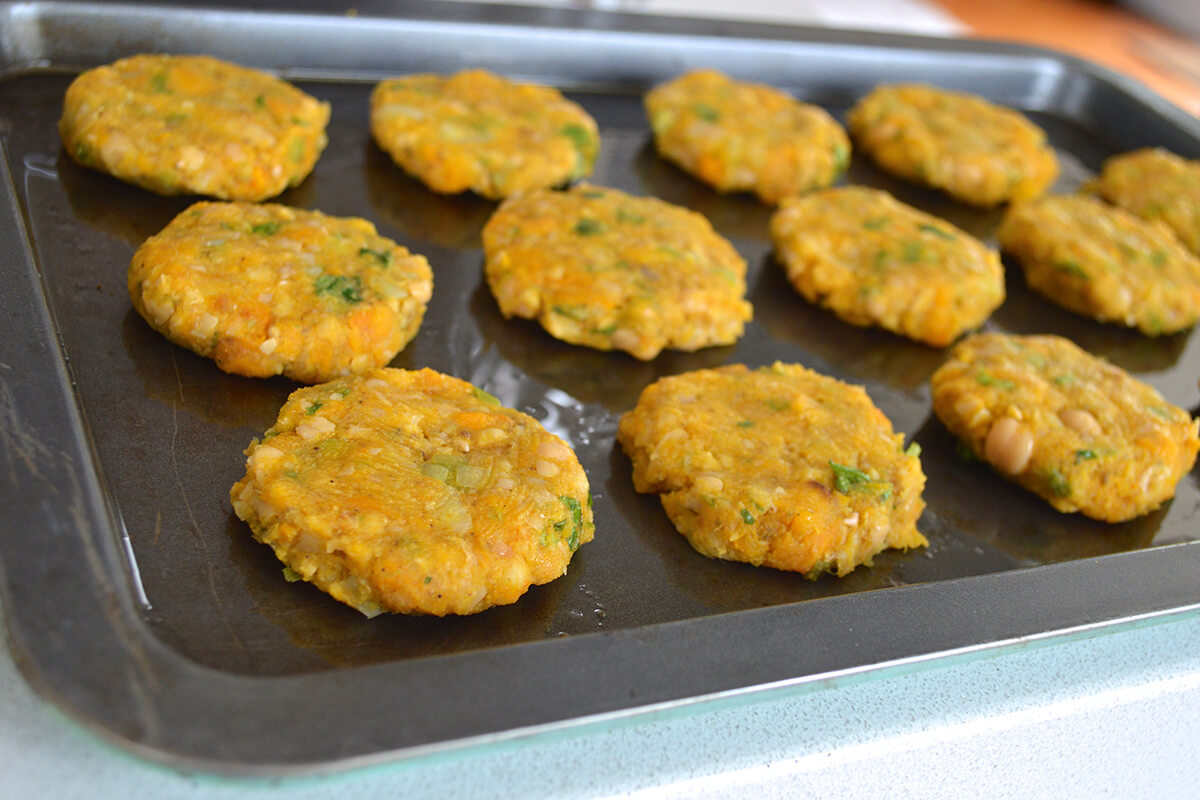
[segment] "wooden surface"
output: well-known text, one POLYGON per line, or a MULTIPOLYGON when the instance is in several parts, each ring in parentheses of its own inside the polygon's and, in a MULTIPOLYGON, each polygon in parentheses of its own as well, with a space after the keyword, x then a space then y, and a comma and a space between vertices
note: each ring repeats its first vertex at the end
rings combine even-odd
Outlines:
POLYGON ((1014 41, 1045 46, 1092 60, 1138 79, 1189 112, 1200 115, 1200 43, 1176 33, 1114 3, 1097 0, 936 0, 937 4, 970 27, 973 37, 1014 41))

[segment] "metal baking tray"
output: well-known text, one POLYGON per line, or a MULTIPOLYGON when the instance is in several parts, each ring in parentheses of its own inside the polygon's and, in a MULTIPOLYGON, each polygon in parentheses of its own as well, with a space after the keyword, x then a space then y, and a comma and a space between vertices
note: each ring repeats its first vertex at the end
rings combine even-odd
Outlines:
MULTIPOLYGON (((927 380, 945 352, 838 321, 793 293, 769 252, 768 209, 749 196, 720 196, 655 156, 639 98, 648 87, 692 67, 709 67, 781 87, 839 114, 878 82, 918 80, 978 93, 1028 111, 1048 130, 1065 166, 1057 190, 1076 187, 1111 153, 1150 144, 1200 158, 1200 123, 1128 79, 1064 55, 1009 45, 580 12, 401 2, 243 7, 31 2, 0 4, 0 124, 4 153, 0 183, 0 470, 0 592, 13 652, 29 682, 89 727, 139 753, 174 765, 256 775, 321 770, 588 729, 659 713, 745 702, 1017 646, 1200 613, 1200 480, 1194 470, 1164 509, 1120 526, 1063 514, 956 454, 953 440, 930 413, 927 380), (279 199, 294 205, 368 218, 435 266, 435 293, 423 329, 394 365, 438 369, 473 382, 535 416, 574 445, 591 479, 598 531, 561 580, 532 590, 517 604, 461 619, 365 618, 305 584, 288 584, 275 557, 232 515, 227 491, 243 470, 242 448, 269 425, 294 383, 229 376, 151 331, 129 306, 124 275, 134 248, 193 200, 160 197, 75 165, 62 152, 55 128, 64 89, 77 70, 144 51, 202 52, 279 72, 333 105, 330 144, 311 178, 279 199), (689 206, 706 214, 747 259, 755 319, 738 345, 641 361, 556 342, 531 322, 503 320, 482 280, 479 232, 494 206, 474 196, 437 197, 398 170, 371 142, 366 122, 369 88, 382 76, 469 66, 561 86, 598 118, 604 142, 594 181, 689 206), (928 479, 927 550, 885 554, 848 577, 807 582, 797 575, 704 559, 673 530, 655 497, 633 492, 628 461, 613 442, 616 420, 650 381, 691 368, 793 361, 862 384, 896 426, 921 444, 928 479)), ((1011 269, 1008 299, 988 328, 1064 334, 1157 386, 1177 405, 1197 407, 1200 340, 1193 332, 1155 340, 1073 317, 1029 292, 1011 269)), ((881 187, 990 241, 1000 212, 974 210, 889 178, 856 157, 847 179, 881 187)))

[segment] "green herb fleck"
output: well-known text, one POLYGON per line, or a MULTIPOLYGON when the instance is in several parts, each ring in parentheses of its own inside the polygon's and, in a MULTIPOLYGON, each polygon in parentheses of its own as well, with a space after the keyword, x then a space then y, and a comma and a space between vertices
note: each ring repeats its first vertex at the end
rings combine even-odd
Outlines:
POLYGON ((363 300, 361 280, 358 276, 347 277, 343 276, 320 275, 313 284, 316 294, 339 297, 347 303, 357 303, 363 300))
POLYGON ((76 144, 74 152, 77 160, 82 164, 87 165, 91 163, 92 159, 92 153, 91 149, 87 143, 81 141, 76 144))
POLYGON ((643 215, 630 211, 623 207, 618 207, 615 214, 617 221, 621 223, 640 224, 644 222, 645 218, 643 215))
POLYGON ((1058 270, 1083 280, 1090 280, 1090 276, 1088 272, 1081 267, 1078 263, 1072 260, 1061 260, 1053 263, 1053 267, 1058 270))
POLYGON ((965 442, 958 440, 955 444, 955 451, 958 458, 963 461, 973 461, 978 460, 978 457, 965 442))
POLYGON ((1096 451, 1089 449, 1083 449, 1075 451, 1075 463, 1085 460, 1093 460, 1099 457, 1099 455, 1096 451))
POLYGON ((600 328, 594 328, 591 333, 598 335, 607 336, 613 334, 619 327, 615 324, 611 324, 600 328))
POLYGON ((767 405, 774 411, 783 411, 789 409, 791 405, 790 401, 787 398, 773 397, 766 400, 767 405))
POLYGON ((1156 250, 1150 254, 1149 259, 1152 265, 1158 267, 1164 266, 1167 261, 1167 253, 1162 250, 1156 250))
POLYGON ((424 577, 424 583, 427 585, 431 583, 433 579, 433 577, 428 575, 424 577))
POLYGON ((313 415, 324 405, 324 401, 320 400, 314 400, 311 404, 306 410, 306 415, 313 415))
POLYGON ((742 428, 749 428, 754 426, 756 424, 750 420, 742 420, 737 423, 737 427, 742 428))
POLYGON ((879 269, 883 267, 889 257, 888 251, 884 250, 879 250, 874 254, 873 261, 873 267, 879 269))
POLYGON ((1149 406, 1147 410, 1163 419, 1171 419, 1171 414, 1165 407, 1159 406, 1149 406))
POLYGON ((829 463, 835 474, 835 489, 840 492, 847 493, 853 487, 862 484, 872 482, 872 479, 865 473, 857 469, 840 464, 831 460, 829 463))
POLYGON ((375 258, 381 266, 387 268, 390 264, 392 255, 390 251, 384 250, 377 251, 367 247, 361 247, 358 252, 358 256, 371 256, 375 258))
POLYGON ((266 109, 266 101, 264 95, 261 94, 256 97, 254 102, 257 108, 262 109, 266 109))
POLYGON ((1071 490, 1069 482, 1065 476, 1055 467, 1050 467, 1046 473, 1046 478, 1049 490, 1057 497, 1066 497, 1070 495, 1071 490))
POLYGON ((570 551, 574 552, 578 547, 583 528, 582 508, 578 500, 569 496, 560 496, 560 500, 571 514, 572 529, 567 541, 568 546, 570 551))
POLYGON ((568 124, 561 129, 561 134, 570 139, 576 148, 581 151, 590 151, 594 146, 594 138, 591 132, 581 125, 575 124, 568 124))
POLYGON ((267 222, 255 224, 251 228, 252 233, 265 236, 269 236, 275 234, 278 230, 281 224, 277 221, 267 221, 267 222))
POLYGON ((164 116, 164 121, 171 126, 176 126, 186 121, 190 117, 185 113, 172 113, 164 116))
POLYGON ((999 388, 1003 390, 1012 390, 1016 388, 1016 384, 1012 381, 1007 379, 995 377, 985 371, 979 371, 975 377, 977 382, 982 386, 999 388))
POLYGON ((1056 385, 1063 386, 1071 385, 1075 380, 1074 376, 1069 373, 1064 373, 1056 376, 1053 381, 1056 385))
POLYGON ((576 320, 584 320, 586 317, 586 312, 584 309, 560 305, 553 305, 551 308, 552 312, 576 320))
POLYGON ((850 153, 848 148, 839 143, 835 147, 833 152, 834 162, 834 169, 836 174, 842 174, 847 168, 850 161, 850 153))
POLYGON ((291 142, 288 153, 290 160, 294 162, 299 162, 303 160, 307 151, 306 142, 302 137, 296 137, 291 142))
POLYGON ((593 235, 598 234, 603 231, 603 226, 597 220, 587 217, 583 217, 574 225, 574 232, 580 235, 593 235))
POLYGON ((719 111, 710 105, 702 102, 697 102, 692 105, 692 110, 697 116, 706 121, 715 123, 719 121, 721 116, 719 111))
POLYGON ((580 196, 589 199, 602 199, 606 194, 603 191, 592 189, 579 192, 580 196))
POLYGON ((870 230, 880 230, 890 223, 889 217, 885 216, 880 216, 867 219, 863 223, 863 228, 870 230))
POLYGON ((168 78, 166 72, 156 72, 151 78, 151 87, 154 92, 161 93, 171 93, 168 84, 168 78))
POLYGON ((754 524, 756 520, 748 510, 743 508, 740 513, 744 523, 748 525, 754 524))
POLYGON ((499 406, 500 402, 498 398, 482 389, 472 386, 472 394, 478 399, 490 405, 499 406))
POLYGON ((301 575, 290 567, 284 567, 282 571, 284 577, 287 582, 292 583, 303 580, 301 575))
POLYGON ((902 248, 902 260, 908 263, 912 263, 921 259, 923 254, 923 246, 919 241, 903 241, 902 248))
POLYGON ((918 229, 923 232, 937 236, 948 241, 956 241, 956 236, 933 225, 923 223, 918 226, 918 229))
POLYGON ((908 447, 904 451, 905 455, 915 458, 919 457, 922 451, 920 444, 914 441, 910 443, 908 447))

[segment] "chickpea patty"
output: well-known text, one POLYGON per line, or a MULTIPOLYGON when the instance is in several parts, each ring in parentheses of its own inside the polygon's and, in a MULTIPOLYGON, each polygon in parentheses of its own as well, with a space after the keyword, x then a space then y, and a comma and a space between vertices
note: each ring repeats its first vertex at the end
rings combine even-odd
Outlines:
POLYGON ((259 201, 274 196, 308 177, 327 142, 325 129, 330 113, 329 105, 268 74, 203 56, 137 55, 83 73, 68 87, 58 128, 67 153, 75 161, 163 195, 200 194, 231 200, 259 201))
POLYGON ((387 368, 295 391, 287 400, 274 426, 247 448, 247 475, 230 489, 235 513, 250 525, 255 538, 273 548, 290 580, 304 579, 370 617, 383 611, 428 615, 469 614, 516 601, 531 585, 547 583, 563 575, 575 550, 594 536, 588 481, 572 450, 528 415, 503 407, 495 398, 465 382, 430 370, 408 371, 387 368))
POLYGON ((398 165, 438 193, 453 194, 469 190, 488 198, 498 199, 529 190, 556 186, 590 174, 599 150, 599 132, 593 117, 552 88, 514 83, 482 70, 469 70, 450 76, 419 74, 386 80, 377 85, 371 96, 370 127, 376 142, 398 165))
POLYGON ((846 119, 856 145, 883 169, 902 178, 939 189, 963 202, 984 207, 1041 196, 1058 174, 1057 160, 1042 130, 1019 112, 994 104, 978 96, 921 85, 890 85, 877 87, 854 106, 846 119))
POLYGON ((933 409, 949 430, 1002 475, 1034 492, 1059 511, 1080 513, 1107 522, 1124 521, 1152 511, 1173 496, 1176 484, 1193 466, 1200 446, 1196 423, 1187 412, 1167 402, 1157 390, 1058 336, 973 335, 955 347, 946 363, 932 377, 933 409))
POLYGON ((768 86, 735 81, 715 70, 693 71, 657 87, 646 95, 645 105, 655 137, 656 148, 661 155, 722 192, 753 191, 765 202, 773 205, 789 195, 826 187, 845 171, 850 159, 850 142, 843 128, 821 107, 797 101, 786 93, 768 86))
POLYGON ((1200 255, 1200 161, 1186 159, 1162 149, 1143 149, 1112 157, 1105 162, 1098 178, 1088 187, 1104 199, 1145 220, 1164 224, 1195 254, 1200 255))
POLYGON ((873 405, 864 390, 794 365, 777 364, 753 371, 740 364, 660 379, 644 390, 635 408, 620 419, 618 440, 632 460, 636 491, 659 493, 666 514, 695 549, 706 556, 800 572, 813 580, 825 572, 845 575, 886 548, 912 548, 928 544, 915 525, 924 507, 921 494, 925 481, 915 444, 905 448, 902 435, 893 433, 890 421, 873 405))
POLYGON ((1200 315, 1200 262, 1167 231, 1087 195, 1051 196, 1015 206, 1008 211, 997 234, 1001 247, 1019 260, 1029 286, 1070 311, 1102 321, 1133 327, 1148 335, 1170 334, 1191 327, 1200 315))
POLYGON ((1005 299, 1003 271, 998 254, 952 224, 899 202, 885 192, 863 187, 846 187, 823 191, 787 200, 771 220, 771 232, 777 255, 785 265, 790 282, 808 301, 827 307, 847 322, 858 325, 874 325, 935 346, 946 346, 968 329, 979 326, 1005 299))
POLYGON ((275 204, 201 202, 189 207, 136 251, 129 269, 127 286, 135 309, 156 329, 173 342, 214 360, 223 371, 255 378, 282 374, 301 382, 314 383, 350 373, 365 372, 388 363, 416 334, 432 292, 432 273, 426 260, 380 235, 369 221, 356 218, 337 218, 275 204))
POLYGON ((623 350, 642 360, 653 359, 664 348, 690 350, 735 342, 741 335, 753 309, 744 299, 746 264, 736 250, 699 214, 656 199, 635 197, 613 189, 583 184, 566 192, 536 191, 505 201, 483 229, 486 278, 504 316, 536 319, 555 338, 604 350, 623 350))

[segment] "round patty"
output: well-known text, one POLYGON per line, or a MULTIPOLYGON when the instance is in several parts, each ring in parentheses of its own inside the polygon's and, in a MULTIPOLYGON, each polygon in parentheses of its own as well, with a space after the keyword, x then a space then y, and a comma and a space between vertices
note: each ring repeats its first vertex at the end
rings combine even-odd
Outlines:
POLYGON ((1200 446, 1196 423, 1187 412, 1167 402, 1157 390, 1060 337, 989 333, 970 336, 952 350, 949 360, 932 377, 933 410, 950 431, 1001 474, 1037 494, 1061 512, 1078 512, 1101 521, 1120 522, 1149 512, 1173 496, 1176 484, 1193 466, 1200 446))
POLYGON ((437 192, 451 194, 469 190, 494 200, 532 189, 553 187, 590 174, 600 147, 597 123, 581 108, 553 88, 515 83, 482 70, 469 70, 450 76, 417 74, 379 82, 371 96, 370 127, 376 142, 398 165, 437 192))
POLYGON ((201 202, 189 207, 136 251, 129 269, 128 288, 135 309, 157 330, 177 344, 213 359, 223 371, 257 378, 283 374, 297 381, 313 383, 350 373, 361 373, 387 363, 415 336, 432 291, 432 274, 426 259, 377 234, 371 222, 355 218, 337 218, 275 204, 201 202))
POLYGON ((874 325, 935 346, 946 346, 966 330, 979 326, 1005 298, 1003 270, 998 254, 952 224, 899 202, 885 192, 863 187, 844 187, 788 199, 771 220, 771 232, 777 256, 782 260, 792 285, 808 300, 830 309, 841 318, 855 325, 874 325))
POLYGON ((532 585, 546 583, 563 575, 576 548, 592 539, 594 529, 587 479, 571 448, 528 415, 501 406, 496 399, 465 382, 430 370, 410 371, 384 368, 362 376, 352 376, 296 391, 287 399, 274 426, 247 448, 247 475, 230 489, 235 513, 249 524, 256 539, 271 546, 292 578, 306 580, 370 617, 383 611, 413 614, 469 614, 516 601, 532 585))
POLYGON ((204 56, 137 55, 82 73, 67 90, 59 130, 67 153, 75 161, 163 195, 200 194, 231 200, 257 201, 272 197, 307 178, 326 144, 325 128, 331 111, 329 105, 268 74, 204 56))
POLYGON ((635 408, 620 419, 618 440, 632 460, 636 491, 659 493, 666 514, 697 551, 707 556, 800 572, 812 579, 827 571, 843 576, 887 547, 910 548, 928 544, 915 526, 924 506, 921 494, 925 481, 915 445, 905 450, 903 440, 862 389, 794 365, 777 364, 752 371, 740 364, 661 379, 644 390, 635 408))
POLYGON ((1200 314, 1200 259, 1195 258, 1170 232, 1087 195, 1051 196, 1012 207, 1006 215, 996 235, 1001 247, 1020 262, 1030 287, 1065 308, 1082 315, 1135 328, 1148 335, 1174 333, 1192 326, 1200 314))
POLYGON ((1195 254, 1200 254, 1200 161, 1186 159, 1162 149, 1142 149, 1109 158, 1104 164, 1100 175, 1087 187, 1104 199, 1147 221, 1164 223, 1195 254))
POLYGON ((744 299, 746 264, 736 250, 714 231, 704 216, 657 199, 635 197, 613 189, 581 184, 567 192, 535 191, 504 202, 483 229, 486 278, 504 316, 537 319, 553 337, 603 350, 620 349, 644 360, 652 359, 664 348, 690 350, 737 341, 753 311, 744 299))
POLYGON ((1047 144, 1044 132, 1021 114, 976 96, 922 85, 889 85, 878 87, 860 100, 850 111, 846 121, 857 146, 885 170, 899 177, 942 190, 960 201, 984 207, 1040 196, 1055 179, 1058 169, 1053 149, 1047 144))
POLYGON ((753 191, 766 203, 776 204, 786 196, 828 186, 848 167, 851 143, 842 127, 820 107, 798 101, 782 91, 764 85, 734 81, 715 70, 693 71, 654 88, 646 95, 645 104, 659 154, 720 191, 753 191))

